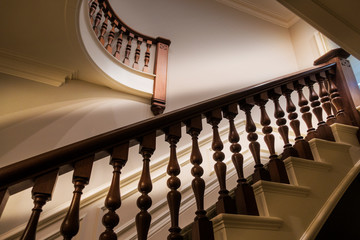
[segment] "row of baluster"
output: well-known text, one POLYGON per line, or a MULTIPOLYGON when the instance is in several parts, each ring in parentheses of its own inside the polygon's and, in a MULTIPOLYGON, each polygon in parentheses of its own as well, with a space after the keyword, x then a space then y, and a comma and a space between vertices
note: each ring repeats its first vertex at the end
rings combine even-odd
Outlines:
POLYGON ((135 38, 136 42, 136 46, 135 53, 132 66, 133 69, 140 70, 140 65, 139 63, 141 51, 141 46, 144 42, 146 45, 146 49, 144 59, 144 63, 142 71, 148 73, 150 72, 149 66, 150 58, 150 50, 154 42, 154 39, 145 39, 141 36, 137 36, 132 31, 121 25, 120 20, 115 17, 113 13, 109 10, 107 5, 105 1, 92 0, 89 4, 89 12, 90 22, 94 31, 100 42, 110 54, 112 54, 115 58, 123 63, 128 66, 130 66, 130 56, 132 49, 132 43, 135 38), (125 35, 127 35, 127 42, 125 50, 125 54, 123 59, 121 59, 120 52, 122 49, 123 40, 125 35), (108 29, 109 23, 111 27, 110 30, 108 29), (115 45, 115 48, 112 46, 115 45))
MULTIPOLYGON (((238 114, 238 107, 245 113, 247 138, 249 142, 249 147, 255 162, 253 178, 254 182, 261 180, 289 183, 283 160, 290 156, 313 160, 308 141, 313 138, 320 138, 334 142, 334 137, 329 126, 334 123, 351 124, 343 109, 342 99, 334 82, 334 70, 327 71, 304 78, 247 98, 218 109, 203 113, 184 122, 186 126, 186 131, 192 138, 192 148, 190 159, 192 166, 191 173, 193 177, 192 186, 196 202, 195 220, 192 228, 193 239, 213 239, 212 228, 212 222, 207 218, 204 206, 204 199, 205 183, 203 179, 202 156, 199 148, 198 137, 202 130, 202 116, 206 117, 207 123, 212 126, 213 134, 212 148, 215 163, 214 167, 219 184, 219 196, 216 205, 217 213, 232 213, 254 215, 258 215, 254 194, 243 173, 243 157, 241 153, 240 137, 234 123, 235 118, 238 114), (227 168, 224 162, 225 155, 222 151, 224 146, 219 134, 218 127, 223 117, 227 119, 229 124, 229 132, 228 139, 230 143, 231 158, 237 173, 238 180, 234 200, 229 196, 229 192, 226 186, 226 176, 227 168), (258 106, 260 110, 260 121, 264 135, 264 139, 270 154, 268 168, 264 168, 260 158, 260 146, 251 112, 254 106, 258 106), (271 120, 266 110, 266 104, 270 99, 274 104, 274 117, 284 145, 281 157, 276 154, 275 147, 275 138, 272 133, 271 120), (296 107, 291 98, 292 92, 297 92, 300 111, 307 128, 307 136, 302 136, 296 107), (289 140, 289 128, 286 123, 285 113, 280 104, 279 100, 281 96, 285 97, 286 109, 290 126, 295 134, 295 142, 293 146, 289 140), (309 91, 309 102, 302 91, 305 86, 309 91), (312 114, 317 118, 317 130, 312 124, 312 114), (314 89, 314 83, 318 84, 318 94, 314 89), (326 114, 326 122, 323 118, 323 109, 326 114)), ((139 240, 147 239, 151 221, 151 216, 148 210, 153 203, 149 194, 152 190, 152 181, 150 175, 150 159, 155 150, 156 134, 156 128, 153 132, 140 138, 140 153, 143 159, 143 167, 138 186, 140 195, 137 201, 137 205, 140 211, 136 216, 137 235, 139 240)), ((178 190, 181 184, 179 177, 180 169, 176 154, 176 146, 181 137, 181 121, 164 129, 165 139, 170 144, 170 156, 167 171, 169 177, 167 183, 170 190, 167 195, 171 222, 168 239, 182 239, 181 230, 179 223, 179 212, 181 200, 181 194, 178 190)), ((100 236, 101 240, 118 239, 114 229, 119 223, 119 217, 115 211, 121 207, 120 184, 120 174, 128 159, 129 142, 127 142, 112 149, 110 163, 113 167, 113 178, 104 204, 108 211, 103 217, 102 222, 105 228, 104 232, 100 236)), ((94 159, 94 155, 85 157, 74 164, 73 182, 74 186, 73 198, 69 209, 61 227, 61 233, 65 239, 72 239, 77 233, 79 229, 79 210, 82 191, 89 180, 94 159)), ((54 171, 37 178, 32 191, 34 206, 30 219, 21 239, 35 239, 36 228, 43 205, 49 200, 59 171, 54 171)))

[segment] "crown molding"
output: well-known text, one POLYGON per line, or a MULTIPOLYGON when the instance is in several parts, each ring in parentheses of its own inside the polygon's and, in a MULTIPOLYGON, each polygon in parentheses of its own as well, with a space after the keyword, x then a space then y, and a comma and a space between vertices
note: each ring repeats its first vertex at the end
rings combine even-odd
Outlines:
POLYGON ((10 75, 38 82, 58 87, 65 83, 67 80, 74 79, 75 75, 73 70, 61 68, 57 66, 52 65, 14 53, 4 49, 0 49, 0 72, 10 75))
POLYGON ((244 12, 277 25, 287 28, 291 27, 295 23, 300 19, 297 16, 275 1, 271 5, 275 6, 273 7, 264 6, 261 2, 263 1, 240 0, 215 0, 218 2, 226 5, 236 9, 242 12, 244 12))

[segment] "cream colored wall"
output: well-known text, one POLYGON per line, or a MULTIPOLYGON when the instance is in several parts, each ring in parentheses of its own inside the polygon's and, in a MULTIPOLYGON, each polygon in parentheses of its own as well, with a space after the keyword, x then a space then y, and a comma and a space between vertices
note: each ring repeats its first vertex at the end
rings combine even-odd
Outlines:
POLYGON ((176 109, 183 106, 228 92, 298 70, 293 48, 288 29, 278 26, 228 7, 215 1, 201 0, 189 0, 177 1, 157 0, 153 1, 139 0, 126 0, 124 1, 110 1, 115 10, 125 22, 131 23, 134 28, 146 34, 154 36, 161 36, 173 40, 170 47, 167 94, 167 111, 176 109))
POLYGON ((299 69, 304 69, 313 66, 314 60, 321 56, 315 37, 315 35, 318 31, 312 27, 304 21, 300 19, 299 21, 289 28, 289 30, 295 53, 297 62, 299 69))
POLYGON ((149 117, 151 114, 148 102, 142 98, 117 92, 108 88, 77 80, 70 80, 61 87, 55 87, 11 76, 0 74, 0 97, 3 104, 0 110, 0 157, 0 166, 4 166, 40 153, 47 151, 123 126, 149 117))
MULTIPOLYGON (((313 66, 313 61, 330 50, 336 48, 341 47, 329 39, 324 35, 303 20, 300 19, 299 21, 289 28, 298 66, 299 66, 299 69, 302 69, 313 66)), ((360 82, 360 61, 356 58, 350 55, 349 60, 351 62, 354 73, 359 84, 360 82)))

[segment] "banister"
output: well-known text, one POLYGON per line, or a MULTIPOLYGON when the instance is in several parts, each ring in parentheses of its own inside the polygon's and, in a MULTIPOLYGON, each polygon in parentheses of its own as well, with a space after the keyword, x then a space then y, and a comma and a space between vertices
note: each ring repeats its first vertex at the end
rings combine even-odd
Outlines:
POLYGON ((301 79, 307 76, 332 69, 336 66, 336 63, 324 64, 291 74, 248 87, 204 101, 167 113, 120 128, 74 143, 6 166, 0 169, 0 190, 9 189, 10 195, 30 187, 32 179, 43 174, 54 170, 60 167, 60 175, 72 169, 72 164, 77 161, 95 154, 95 161, 109 155, 112 148, 124 143, 129 142, 130 146, 134 146, 140 138, 154 131, 159 135, 163 134, 164 129, 175 124, 181 123, 196 116, 202 115, 203 118, 205 113, 228 105, 232 103, 237 103, 241 100, 284 85, 290 82, 301 79))

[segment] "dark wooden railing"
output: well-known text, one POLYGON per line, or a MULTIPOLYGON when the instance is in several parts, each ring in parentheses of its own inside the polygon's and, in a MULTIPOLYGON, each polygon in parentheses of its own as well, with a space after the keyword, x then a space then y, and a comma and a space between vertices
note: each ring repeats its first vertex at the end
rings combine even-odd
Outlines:
POLYGON ((89 13, 90 23, 98 40, 105 50, 111 54, 116 59, 123 64, 133 69, 147 73, 151 73, 155 75, 154 81, 153 94, 151 105, 151 109, 155 116, 164 112, 166 101, 166 93, 167 73, 168 55, 169 47, 171 42, 167 39, 159 37, 155 38, 145 35, 131 28, 123 21, 116 14, 107 0, 89 0, 89 13), (150 68, 149 63, 151 58, 154 58, 154 69, 150 68), (144 45, 144 59, 140 61, 140 57, 142 49, 142 45, 144 45), (151 56, 150 49, 156 48, 155 56, 151 56), (136 48, 132 50, 132 42, 136 41, 136 48), (134 53, 132 58, 130 58, 132 52, 134 53), (126 46, 123 45, 124 41, 126 41, 126 46))
POLYGON ((73 170, 74 196, 60 231, 65 239, 71 239, 79 231, 79 206, 82 190, 89 181, 93 162, 110 154, 113 168, 113 178, 104 204, 108 211, 103 218, 104 231, 100 236, 101 240, 117 239, 114 229, 120 221, 116 211, 121 205, 119 177, 121 170, 128 160, 128 148, 139 143, 141 156, 143 160, 143 168, 138 187, 140 195, 137 202, 139 212, 135 217, 138 239, 147 239, 151 218, 149 211, 152 204, 151 196, 152 184, 149 167, 151 157, 155 150, 156 137, 165 133, 165 139, 170 145, 170 156, 167 170, 169 191, 167 196, 171 219, 168 239, 182 239, 179 223, 179 208, 181 200, 179 172, 180 168, 176 155, 176 145, 181 137, 181 127, 186 125, 186 131, 192 138, 192 148, 190 160, 193 166, 191 172, 193 177, 192 186, 196 202, 195 218, 192 229, 193 239, 209 240, 213 238, 212 223, 207 217, 204 207, 204 194, 206 183, 203 178, 202 157, 198 143, 198 138, 202 130, 202 118, 206 118, 213 130, 213 139, 212 146, 215 172, 219 183, 219 196, 216 205, 217 213, 225 213, 259 215, 252 188, 246 181, 243 171, 243 157, 240 152, 242 147, 250 149, 255 163, 253 178, 255 182, 259 180, 273 181, 288 184, 289 182, 283 161, 286 157, 295 156, 310 160, 313 158, 308 141, 314 137, 331 141, 335 140, 328 128, 331 123, 342 123, 360 126, 359 115, 355 107, 360 104, 360 92, 358 88, 350 88, 356 83, 347 60, 343 58, 345 53, 343 50, 334 50, 319 60, 319 65, 310 69, 242 89, 168 113, 87 139, 10 165, 0 169, 0 189, 1 211, 6 203, 8 196, 31 187, 34 201, 33 211, 27 226, 21 239, 35 239, 36 227, 44 204, 51 199, 52 191, 58 175, 73 170), (218 127, 223 117, 229 121, 229 138, 232 160, 238 177, 234 200, 230 197, 226 184, 226 166, 224 162, 223 144, 219 136, 218 127), (264 168, 260 158, 260 146, 252 112, 256 105, 260 110, 260 119, 254 119, 261 123, 265 142, 270 153, 268 168, 264 168), (275 150, 275 138, 272 132, 271 120, 266 109, 269 99, 275 106, 274 115, 278 129, 284 144, 284 149, 278 157, 275 150), (246 129, 249 146, 239 145, 239 135, 235 127, 234 120, 239 114, 239 109, 243 112, 246 119, 246 129), (298 94, 298 106, 307 128, 307 136, 301 136, 299 117, 291 93, 298 94), (295 145, 290 144, 288 124, 295 134, 295 145), (312 111, 318 123, 317 130, 312 124, 312 111), (304 97, 303 88, 309 89, 309 98, 304 97), (322 108, 328 117, 326 123, 322 117, 322 108), (318 84, 319 93, 315 92, 314 84, 318 84), (284 108, 288 114, 286 119, 284 108), (280 101, 283 95, 285 101, 280 101))

